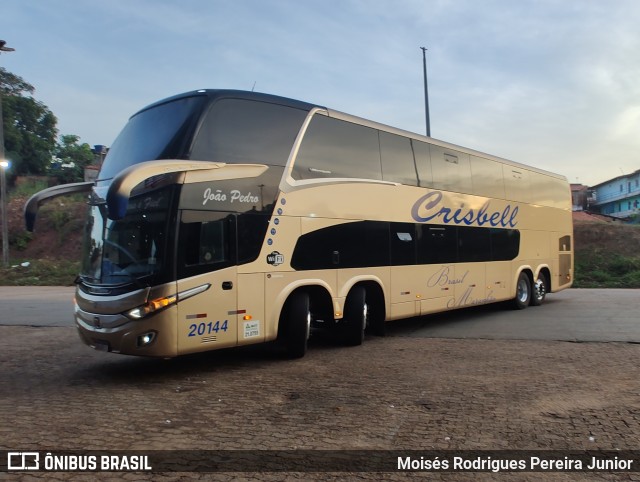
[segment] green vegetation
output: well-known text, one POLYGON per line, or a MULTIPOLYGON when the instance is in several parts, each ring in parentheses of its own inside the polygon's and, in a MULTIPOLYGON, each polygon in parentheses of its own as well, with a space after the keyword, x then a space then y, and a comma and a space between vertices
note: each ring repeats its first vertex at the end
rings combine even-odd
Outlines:
POLYGON ((44 173, 50 164, 56 143, 57 127, 57 119, 47 106, 33 98, 35 90, 33 86, 20 77, 7 71, 0 67, 0 88, 2 92, 2 98, 5 153, 6 157, 12 160, 12 174, 23 175, 44 173))
POLYGON ((575 275, 574 288, 640 288, 640 254, 637 249, 640 244, 640 225, 625 225, 608 223, 600 224, 592 224, 584 223, 575 225, 574 229, 575 237, 575 275))
POLYGON ((4 136, 5 158, 11 160, 11 168, 8 172, 10 182, 17 176, 49 175, 60 183, 76 182, 84 180, 84 168, 94 162, 94 156, 88 143, 80 143, 80 137, 71 134, 63 135, 58 139, 57 118, 45 104, 35 99, 35 87, 22 78, 0 67, 0 89, 2 105, 2 123, 4 136))
POLYGON ((596 253, 586 254, 577 258, 575 263, 576 279, 573 287, 586 288, 640 288, 640 257, 628 257, 613 253, 608 255, 601 253, 596 253))

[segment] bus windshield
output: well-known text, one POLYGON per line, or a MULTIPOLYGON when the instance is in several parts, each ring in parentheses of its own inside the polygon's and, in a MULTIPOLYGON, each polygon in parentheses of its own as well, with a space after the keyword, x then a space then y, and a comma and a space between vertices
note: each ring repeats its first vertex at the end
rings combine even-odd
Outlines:
POLYGON ((168 187, 132 197, 126 215, 123 219, 115 221, 107 218, 104 204, 92 206, 86 226, 81 277, 86 284, 118 286, 144 280, 150 283, 152 277, 154 283, 169 274, 168 264, 166 259, 168 222, 170 210, 168 209, 173 188, 168 187))
POLYGON ((185 154, 189 147, 189 143, 201 112, 202 107, 208 100, 204 97, 195 96, 183 98, 155 106, 142 111, 131 118, 125 127, 115 140, 106 157, 99 175, 100 180, 112 179, 118 172, 134 164, 146 161, 160 159, 179 159, 186 158, 185 154))

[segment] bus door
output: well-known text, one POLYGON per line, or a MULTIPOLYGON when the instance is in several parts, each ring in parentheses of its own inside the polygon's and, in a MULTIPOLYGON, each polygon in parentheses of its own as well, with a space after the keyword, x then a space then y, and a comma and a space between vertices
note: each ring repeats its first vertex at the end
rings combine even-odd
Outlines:
POLYGON ((234 213, 209 211, 181 210, 180 215, 177 254, 178 293, 184 294, 178 302, 178 350, 180 354, 233 346, 237 345, 237 275, 236 252, 236 217, 234 213))

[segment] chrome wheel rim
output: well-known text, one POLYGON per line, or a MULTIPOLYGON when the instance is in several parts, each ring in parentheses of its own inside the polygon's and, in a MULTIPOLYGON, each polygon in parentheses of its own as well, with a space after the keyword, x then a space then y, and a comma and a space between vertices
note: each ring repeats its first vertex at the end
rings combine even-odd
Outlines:
POLYGON ((546 291, 544 283, 541 279, 536 280, 535 289, 535 295, 537 300, 541 300, 545 297, 546 291))
POLYGON ((522 303, 526 303, 529 297, 529 292, 528 287, 526 281, 522 279, 518 282, 517 295, 518 300, 522 303))

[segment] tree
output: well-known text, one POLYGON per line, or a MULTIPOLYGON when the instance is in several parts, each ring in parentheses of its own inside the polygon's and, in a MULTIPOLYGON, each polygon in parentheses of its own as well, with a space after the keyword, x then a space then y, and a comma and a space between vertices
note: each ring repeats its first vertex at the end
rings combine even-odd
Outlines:
POLYGON ((79 144, 80 137, 76 135, 62 135, 55 149, 55 160, 51 167, 51 174, 57 177, 63 183, 84 181, 84 168, 92 163, 94 159, 93 153, 90 147, 87 143, 79 144))
POLYGON ((11 73, 0 67, 0 88, 2 92, 3 123, 4 131, 5 156, 13 162, 12 172, 21 176, 27 174, 38 175, 46 174, 56 144, 57 128, 57 119, 47 106, 30 96, 36 91, 33 86, 20 77, 11 73))

